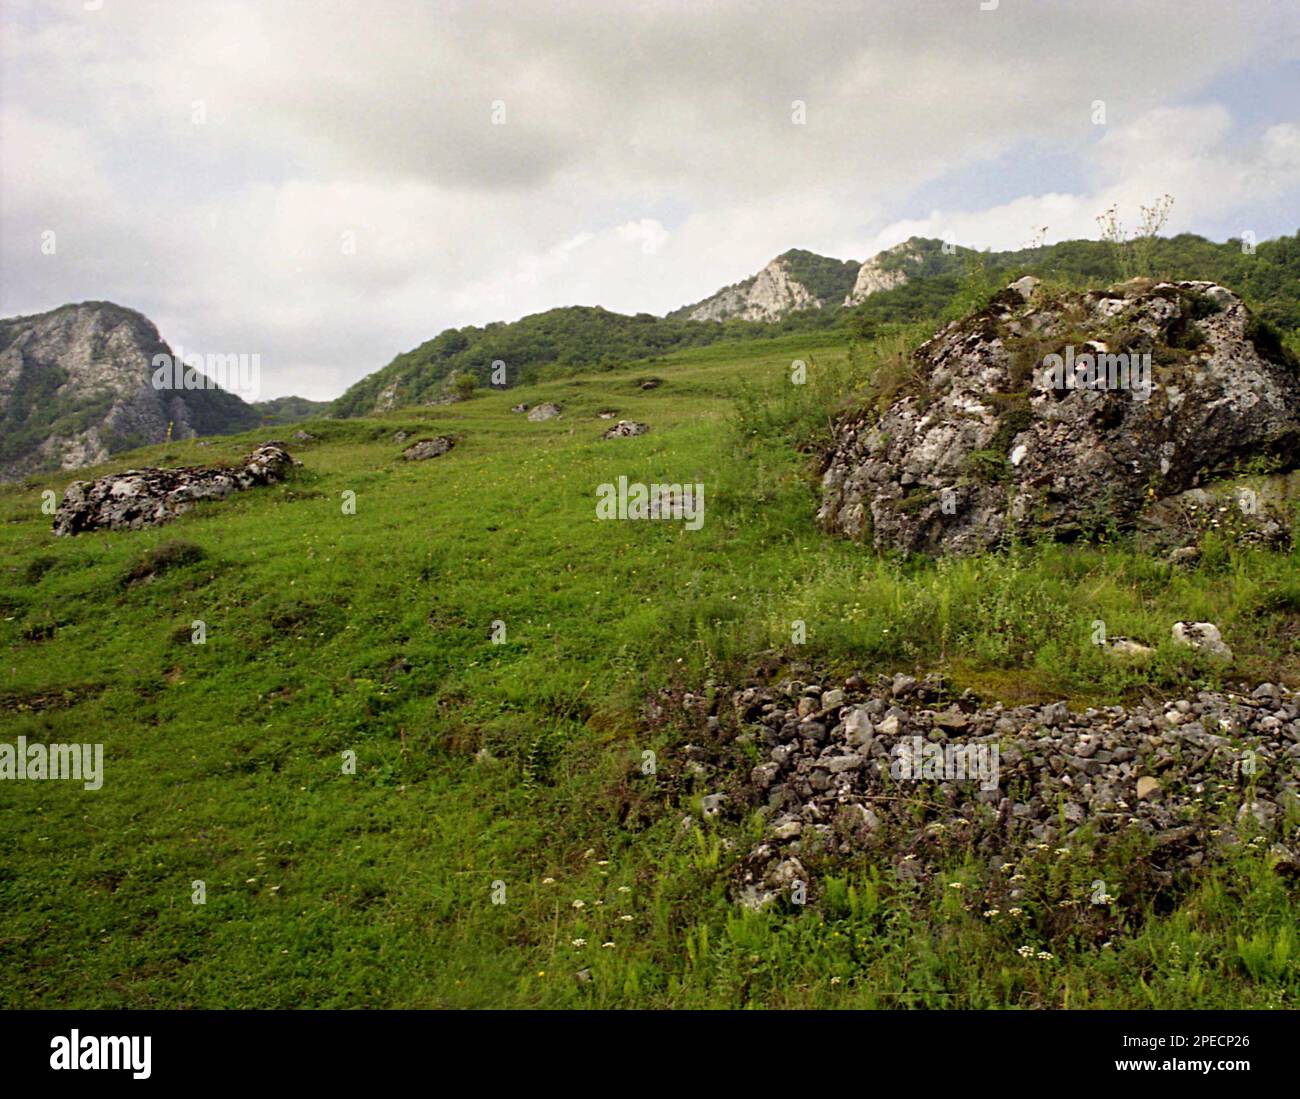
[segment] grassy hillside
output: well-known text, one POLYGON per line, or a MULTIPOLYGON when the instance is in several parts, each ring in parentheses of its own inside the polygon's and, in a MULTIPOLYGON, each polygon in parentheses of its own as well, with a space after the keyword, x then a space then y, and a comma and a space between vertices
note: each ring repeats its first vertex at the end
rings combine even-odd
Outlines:
POLYGON ((509 385, 536 381, 545 367, 601 366, 608 368, 694 346, 708 345, 730 335, 755 337, 772 335, 772 327, 737 321, 725 326, 664 319, 645 314, 626 316, 595 307, 565 307, 529 316, 516 322, 448 330, 411 351, 397 356, 390 364, 353 385, 334 403, 333 412, 341 417, 363 415, 373 410, 381 393, 391 387, 398 407, 427 403, 444 394, 446 381, 453 373, 472 374, 484 387, 492 382, 493 362, 504 362, 509 385))
MULTIPOLYGON (((679 824, 704 791, 637 770, 645 750, 668 761, 681 732, 643 721, 644 701, 656 690, 724 691, 766 649, 843 671, 940 670, 989 699, 1111 701, 1148 693, 1170 698, 1236 678, 1300 683, 1300 557, 1209 543, 1195 572, 1176 572, 1120 538, 1096 547, 1030 546, 983 560, 899 562, 817 533, 807 460, 790 444, 825 425, 826 408, 917 335, 894 332, 851 355, 843 334, 812 332, 666 354, 651 367, 586 373, 446 406, 306 425, 321 441, 293 450, 305 465, 293 481, 206 506, 164 529, 53 539, 40 497, 70 475, 0 488, 1 739, 104 742, 106 779, 95 793, 70 783, 3 782, 0 822, 0 1005, 7 1007, 603 1006, 1290 1007, 1300 995, 1297 892, 1252 848, 1205 872, 1178 902, 1120 894, 1121 929, 1104 945, 1043 916, 1071 879, 1099 870, 1060 857, 1036 879, 1023 926, 993 921, 963 899, 990 870, 973 859, 952 865, 941 882, 913 884, 863 860, 818 883, 810 905, 743 914, 725 895, 745 835, 679 824), (1117 633, 1160 640, 1177 617, 1215 620, 1238 656, 1224 671, 1164 647, 1144 669, 1106 662, 1089 640, 1098 617, 1117 633), (705 525, 596 521, 596 486, 619 478, 705 484, 705 525), (452 453, 425 463, 401 462, 395 431, 457 436, 452 453), (605 407, 652 426, 641 438, 600 442, 605 407), (515 401, 562 403, 563 418, 535 424, 507 410, 515 401), (792 359, 809 363, 808 386, 787 384, 792 359), (807 622, 807 645, 789 645, 792 620, 807 622), (206 622, 206 644, 191 644, 193 621, 206 622), (193 881, 206 883, 206 905, 191 903, 193 881), (635 382, 651 372, 665 384, 645 392, 635 382), (1028 942, 1052 960, 1017 953, 1028 942)), ((198 449, 187 442, 126 455, 111 468, 238 456, 266 435, 255 432, 198 449)))

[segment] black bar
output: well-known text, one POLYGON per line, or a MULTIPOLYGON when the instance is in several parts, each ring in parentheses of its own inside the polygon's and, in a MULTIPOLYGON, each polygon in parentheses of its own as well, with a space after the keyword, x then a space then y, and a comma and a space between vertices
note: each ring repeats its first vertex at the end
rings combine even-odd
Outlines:
POLYGON ((492 1085, 506 1078, 545 1088, 623 1080, 675 1090, 713 1078, 732 1085, 745 1078, 796 1086, 846 1072, 867 1085, 875 1068, 905 1074, 924 1084, 967 1081, 1117 1082, 1124 1077, 1185 1085, 1198 1078, 1220 1088, 1233 1076, 1260 1082, 1293 1079, 1299 1012, 781 1012, 559 1012, 317 1011, 283 1012, 16 1011, 1 1014, 6 1083, 73 1084, 89 1092, 102 1085, 246 1085, 371 1083, 410 1077, 492 1085), (93 1057, 86 1038, 149 1036, 148 1078, 136 1079, 131 1069, 51 1068, 51 1062, 75 1032, 84 1057, 93 1057))

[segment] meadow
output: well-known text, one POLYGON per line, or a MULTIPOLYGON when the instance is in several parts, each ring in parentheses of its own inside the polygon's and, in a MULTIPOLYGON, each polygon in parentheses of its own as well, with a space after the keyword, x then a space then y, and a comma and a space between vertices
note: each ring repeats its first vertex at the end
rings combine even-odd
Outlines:
POLYGON ((1050 918, 1051 905, 1096 868, 1063 861, 1025 867, 1031 898, 1020 921, 987 918, 976 900, 984 867, 959 858, 933 883, 900 881, 888 866, 852 861, 817 883, 813 903, 745 913, 728 898, 728 872, 757 824, 681 827, 699 795, 638 771, 645 750, 669 756, 680 730, 644 722, 645 701, 660 689, 727 693, 765 652, 842 673, 938 672, 989 700, 1093 705, 1266 680, 1300 686, 1300 556, 1207 541, 1197 568, 1179 571, 1120 531, 1090 545, 1026 545, 968 560, 901 560, 818 532, 812 453, 832 410, 891 362, 916 334, 893 329, 865 348, 832 331, 713 345, 617 369, 577 371, 526 387, 361 419, 307 421, 315 442, 294 443, 290 428, 142 449, 101 468, 0 487, 0 739, 104 743, 104 788, 52 782, 0 783, 0 1007, 1285 1007, 1300 999, 1297 887, 1251 848, 1207 868, 1178 898, 1121 897, 1118 932, 1103 944, 1050 918), (201 507, 166 528, 53 538, 41 493, 112 469, 236 459, 274 433, 304 465, 290 481, 201 507), (618 480, 705 484, 705 523, 598 521, 596 487, 618 480), (1196 660, 1167 640, 1174 619, 1214 620, 1237 655, 1229 669, 1196 660), (1091 643, 1094 622, 1158 646, 1147 664, 1116 664, 1091 643), (402 462, 395 432, 457 437, 451 453, 426 462, 402 462), (648 435, 603 442, 601 409, 650 424, 648 435), (535 424, 508 410, 516 401, 561 403, 563 417, 535 424), (807 363, 807 385, 789 384, 794 360, 807 363))

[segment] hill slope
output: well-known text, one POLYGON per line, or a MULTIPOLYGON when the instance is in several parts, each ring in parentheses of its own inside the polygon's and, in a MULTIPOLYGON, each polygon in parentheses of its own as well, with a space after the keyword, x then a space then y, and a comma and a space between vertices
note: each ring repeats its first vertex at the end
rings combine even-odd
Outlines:
MULTIPOLYGON (((753 830, 702 816, 699 797, 719 789, 690 777, 686 694, 724 707, 766 650, 775 676, 810 683, 817 667, 886 675, 925 669, 1007 704, 1069 698, 1073 707, 1144 697, 1173 701, 1238 679, 1300 684, 1300 557, 1207 540, 1200 565, 1178 570, 1120 539, 1100 546, 1026 546, 1004 556, 908 564, 817 533, 808 471, 792 440, 826 428, 828 410, 928 330, 850 353, 844 332, 809 332, 671 353, 653 366, 664 385, 643 392, 628 373, 593 372, 449 405, 352 421, 312 421, 298 479, 196 510, 165 529, 55 540, 29 489, 0 486, 0 643, 5 659, 0 739, 104 743, 104 789, 91 793, 70 782, 4 783, 3 1007, 971 1007, 1262 1008, 1289 1005, 1300 986, 1297 891, 1250 844, 1152 895, 1125 887, 1152 842, 1135 829, 1132 858, 1103 862, 1085 845, 1043 852, 1005 872, 957 838, 924 837, 927 853, 948 852, 942 873, 918 878, 884 856, 816 863, 807 903, 745 913, 728 894, 753 830), (597 487, 618 480, 704 483, 704 525, 597 520, 597 487), (1172 619, 1214 617, 1237 656, 1230 669, 1190 658, 1167 642, 1172 619), (1090 640, 1095 622, 1160 647, 1142 667, 1110 662, 1090 640), (402 462, 396 432, 457 435, 455 450, 425 463, 402 462), (652 425, 644 437, 601 442, 605 408, 652 425), (508 410, 517 401, 562 403, 564 419, 534 424, 508 410), (1086 901, 1097 878, 1116 896, 1108 907, 1086 901), (986 889, 1021 891, 993 914, 986 889), (789 385, 793 358, 808 362, 808 385, 789 385), (206 643, 192 644, 195 619, 206 622, 206 643)), ((114 466, 190 461, 187 443, 121 457, 114 466)), ((221 460, 247 453, 260 432, 200 451, 221 460)), ((748 773, 767 746, 736 743, 748 773)))
POLYGON ((138 312, 107 302, 90 302, 60 307, 44 314, 0 320, 0 479, 11 480, 48 468, 70 469, 97 463, 118 452, 166 439, 169 427, 176 438, 244 431, 258 424, 258 414, 238 397, 219 388, 158 390, 153 385, 153 356, 172 353, 151 321, 138 312))
POLYGON ((252 402, 250 406, 260 418, 263 425, 267 426, 293 424, 312 418, 328 415, 333 402, 313 400, 295 396, 284 397, 252 402))
POLYGON ((721 290, 700 302, 682 307, 667 314, 667 318, 697 321, 725 321, 735 319, 762 322, 778 321, 795 312, 838 305, 852 286, 857 266, 856 262, 835 260, 806 251, 795 249, 779 255, 754 276, 721 290))
POLYGON ((661 318, 649 314, 621 315, 596 307, 571 307, 528 316, 516 322, 447 330, 354 384, 333 406, 334 415, 355 416, 432 402, 446 395, 448 379, 455 373, 472 374, 482 386, 491 382, 493 361, 505 363, 507 384, 533 383, 558 370, 595 366, 607 368, 725 340, 770 339, 789 332, 837 329, 870 337, 882 325, 934 322, 954 315, 1014 276, 1028 273, 1078 287, 1144 273, 1179 279, 1208 279, 1236 289, 1257 315, 1294 343, 1300 343, 1300 232, 1294 237, 1261 243, 1255 253, 1243 252, 1237 240, 1219 244, 1191 234, 1156 239, 1146 251, 1086 239, 1012 251, 979 253, 963 248, 945 250, 942 241, 915 237, 858 265, 796 250, 785 253, 757 275, 661 318))

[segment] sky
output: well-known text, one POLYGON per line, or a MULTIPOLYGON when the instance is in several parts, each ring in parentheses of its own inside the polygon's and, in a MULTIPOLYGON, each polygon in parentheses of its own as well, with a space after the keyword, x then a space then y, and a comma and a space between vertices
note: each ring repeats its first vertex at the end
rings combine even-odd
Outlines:
POLYGON ((577 304, 661 314, 748 276, 791 247, 858 261, 916 234, 980 248, 1011 248, 1099 234, 1095 217, 1112 204, 1131 228, 1142 206, 1167 193, 1175 199, 1165 232, 1265 239, 1300 230, 1300 6, 1292 0, 859 0, 855 3, 700 0, 568 0, 459 3, 409 0, 0 0, 0 316, 41 312, 71 301, 106 300, 143 311, 182 353, 259 355, 262 398, 293 394, 324 400, 442 330, 577 304))

